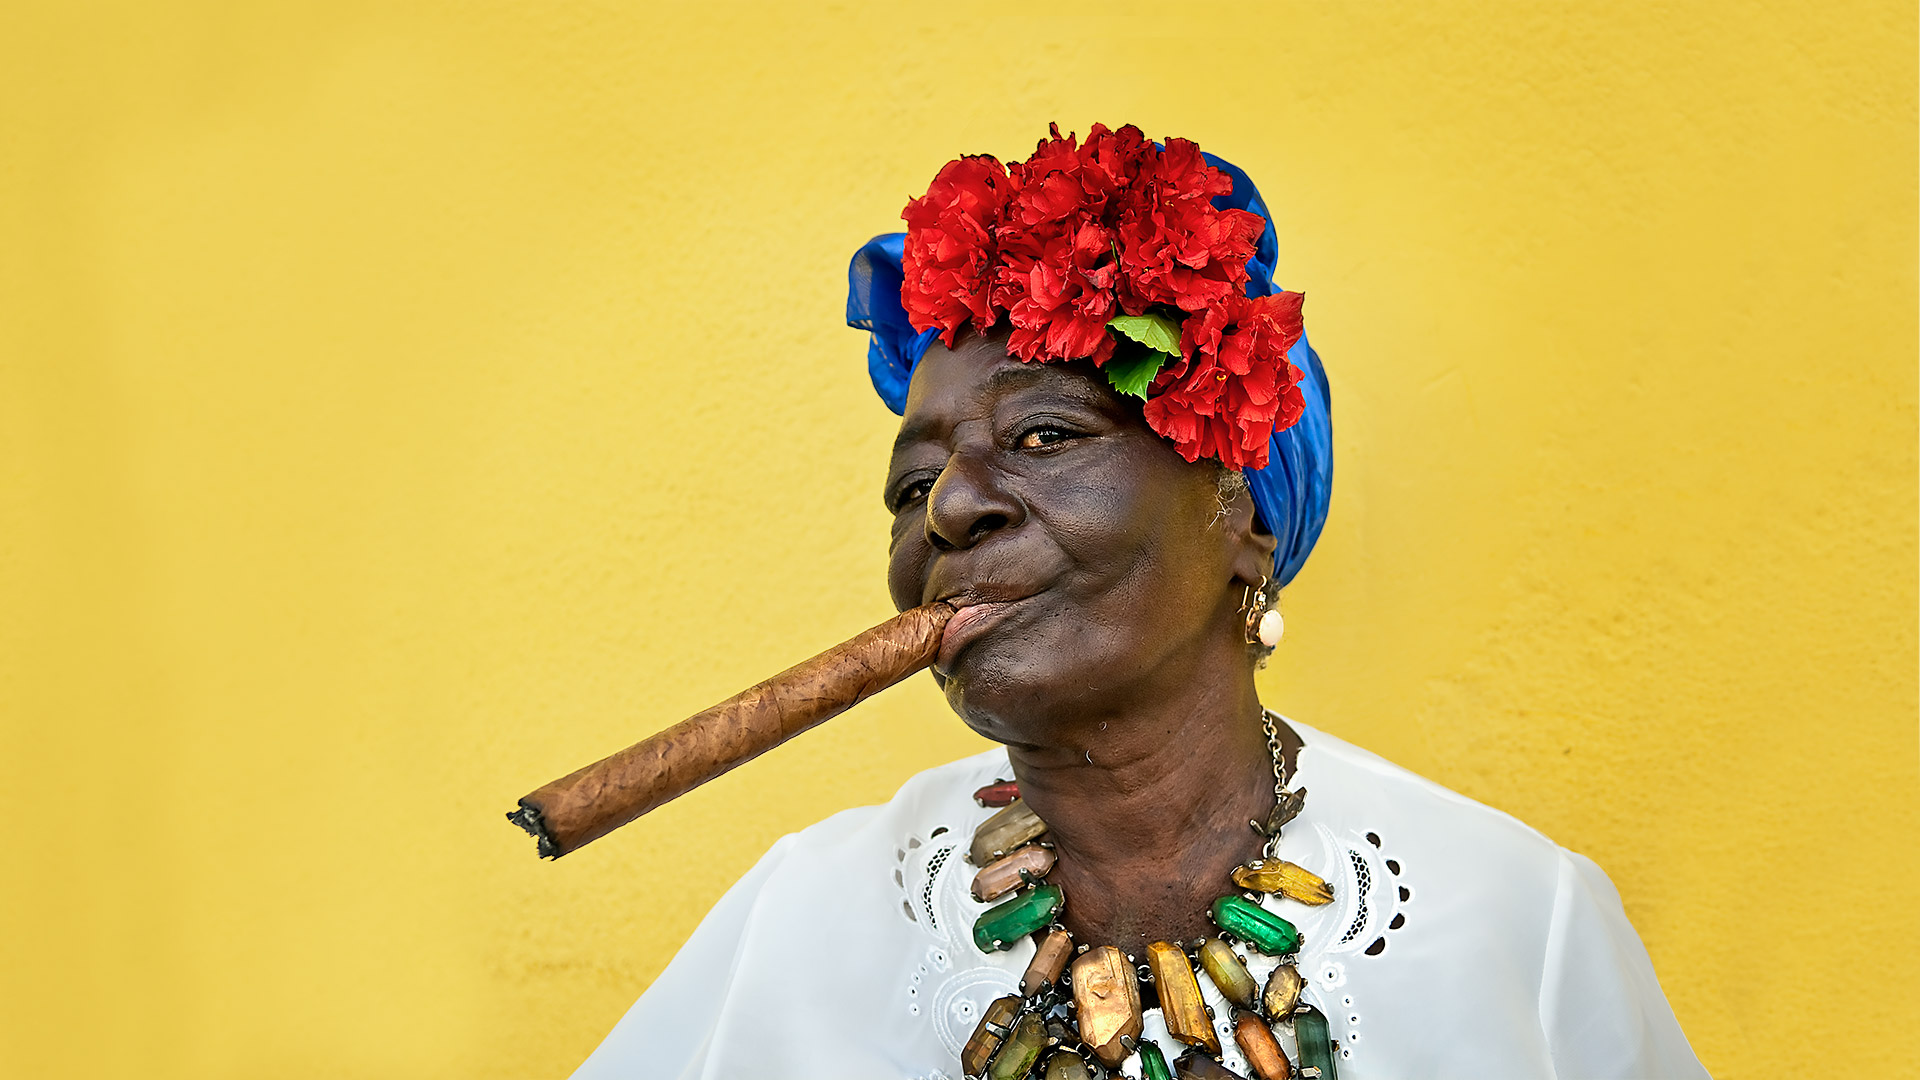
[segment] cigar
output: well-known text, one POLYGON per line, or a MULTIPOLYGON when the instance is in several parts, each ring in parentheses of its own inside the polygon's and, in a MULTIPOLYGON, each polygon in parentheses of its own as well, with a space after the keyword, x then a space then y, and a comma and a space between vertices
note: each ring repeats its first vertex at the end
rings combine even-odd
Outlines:
POLYGON ((943 630, 956 609, 938 600, 910 610, 617 753, 548 784, 523 797, 507 818, 534 836, 539 857, 557 859, 771 749, 930 665, 937 655, 943 630))

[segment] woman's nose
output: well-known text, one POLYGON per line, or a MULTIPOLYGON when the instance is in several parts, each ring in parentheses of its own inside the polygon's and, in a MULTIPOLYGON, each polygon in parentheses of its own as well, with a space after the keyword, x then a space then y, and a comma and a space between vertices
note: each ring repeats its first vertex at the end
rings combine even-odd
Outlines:
POLYGON ((927 538, 936 550, 948 551, 972 547, 997 531, 1019 525, 1024 520, 1025 510, 1023 503, 998 482, 997 473, 989 466, 965 454, 957 454, 948 461, 927 497, 927 538))

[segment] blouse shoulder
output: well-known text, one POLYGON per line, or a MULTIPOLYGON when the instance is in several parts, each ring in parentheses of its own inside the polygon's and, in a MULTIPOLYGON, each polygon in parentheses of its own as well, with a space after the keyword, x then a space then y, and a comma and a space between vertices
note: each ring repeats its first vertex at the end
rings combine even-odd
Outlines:
POLYGON ((867 835, 905 835, 930 822, 949 816, 957 805, 971 805, 970 794, 991 780, 1012 777, 1005 749, 997 748, 930 768, 910 777, 887 802, 843 810, 782 839, 794 849, 814 853, 853 847, 861 848, 860 840, 867 835))
POLYGON ((1545 859, 1556 858, 1563 849, 1547 836, 1510 814, 1470 798, 1362 748, 1289 718, 1286 722, 1300 733, 1311 761, 1301 769, 1326 777, 1329 797, 1352 795, 1368 800, 1391 799, 1395 811, 1413 810, 1423 814, 1436 814, 1450 826, 1479 829, 1545 859))
POLYGON ((876 975, 912 954, 934 917, 951 914, 932 897, 920 897, 916 878, 946 833, 962 834, 973 826, 972 790, 1010 774, 1004 749, 996 749, 920 772, 904 783, 887 803, 850 808, 782 838, 721 898, 675 957, 574 1075, 579 1080, 645 1075, 683 1078, 729 1076, 752 1070, 797 1077, 895 1075, 887 1044, 845 1042, 849 1032, 833 1018, 871 996, 876 975), (807 995, 794 996, 793 972, 809 971, 807 995), (836 962, 822 965, 822 954, 831 952, 836 962))
MULTIPOLYGON (((1337 880, 1336 920, 1307 916, 1322 932, 1326 984, 1341 989, 1376 967, 1394 977, 1365 995, 1386 1029, 1433 1023, 1456 1005, 1484 1011, 1488 999, 1464 994, 1445 1001, 1402 999, 1396 986, 1450 985, 1463 971, 1504 971, 1507 993, 1536 1005, 1530 1015, 1506 1018, 1508 1064, 1490 1074, 1595 1077, 1705 1077, 1664 997, 1648 956, 1610 880, 1599 866, 1510 815, 1444 787, 1338 738, 1289 720, 1304 740, 1299 779, 1312 790, 1303 819, 1313 824, 1300 860, 1337 880)), ((1364 1009, 1334 1019, 1361 1058, 1364 1009)), ((1463 1013, 1453 1018, 1462 1024, 1487 1023, 1487 1016, 1463 1013)))

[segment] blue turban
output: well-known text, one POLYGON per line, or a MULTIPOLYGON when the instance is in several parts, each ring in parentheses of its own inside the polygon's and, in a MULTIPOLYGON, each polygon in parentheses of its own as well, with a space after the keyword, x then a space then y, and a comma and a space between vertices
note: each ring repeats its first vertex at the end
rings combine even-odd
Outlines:
MULTIPOLYGON (((1303 374, 1299 384, 1304 400, 1304 413, 1294 425, 1272 436, 1268 466, 1244 472, 1262 525, 1277 538, 1274 575, 1282 586, 1299 573, 1323 528, 1330 499, 1332 458, 1329 390, 1322 363, 1303 333, 1287 357, 1303 374)), ((870 375, 877 393, 893 412, 903 414, 912 370, 936 336, 936 330, 914 331, 902 304, 904 233, 878 235, 855 253, 849 269, 848 324, 871 333, 868 357, 870 375)), ((1232 179, 1233 193, 1214 199, 1216 207, 1248 210, 1259 214, 1267 223, 1247 267, 1246 296, 1257 297, 1277 292, 1272 276, 1279 249, 1272 219, 1255 186, 1243 171, 1210 153, 1205 159, 1232 179)))

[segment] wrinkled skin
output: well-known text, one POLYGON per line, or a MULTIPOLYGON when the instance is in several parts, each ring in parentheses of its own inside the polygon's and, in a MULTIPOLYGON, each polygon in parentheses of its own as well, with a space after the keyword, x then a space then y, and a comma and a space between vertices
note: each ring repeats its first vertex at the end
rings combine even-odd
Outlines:
MULTIPOLYGON (((1069 896, 1065 921, 1080 942, 1112 943, 1141 958, 1148 941, 1199 937, 1212 929, 1203 912, 1228 886, 1227 871, 1258 853, 1260 838, 1247 825, 1273 807, 1272 778, 1241 611, 1246 589, 1269 574, 1275 540, 1258 528, 1244 492, 1222 507, 1216 465, 1189 463, 1144 424, 1138 401, 1118 395, 1090 364, 1025 364, 1006 355, 1005 337, 969 335, 948 350, 936 342, 916 370, 884 490, 893 521, 889 575, 891 597, 901 610, 939 598, 962 603, 934 670, 952 707, 976 732, 1006 744, 1025 800, 1047 823, 1060 859, 1051 877, 1069 896)), ((1282 731, 1289 754, 1298 740, 1282 731)))

